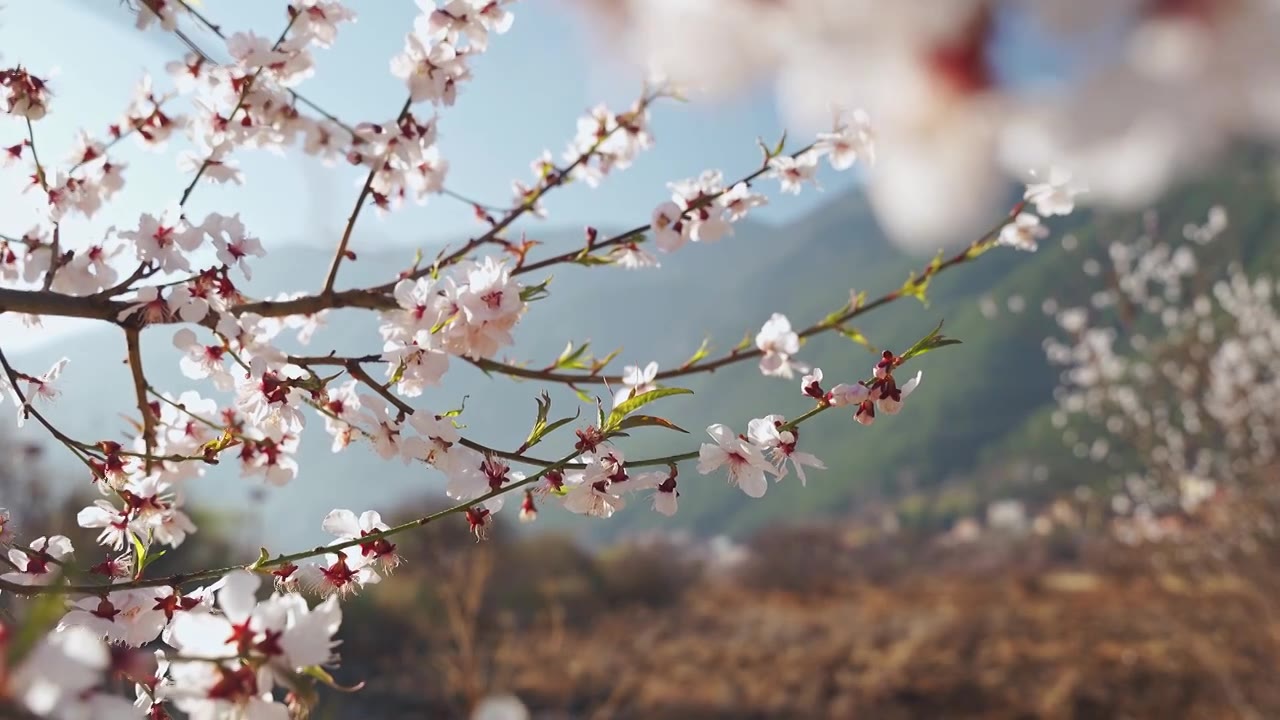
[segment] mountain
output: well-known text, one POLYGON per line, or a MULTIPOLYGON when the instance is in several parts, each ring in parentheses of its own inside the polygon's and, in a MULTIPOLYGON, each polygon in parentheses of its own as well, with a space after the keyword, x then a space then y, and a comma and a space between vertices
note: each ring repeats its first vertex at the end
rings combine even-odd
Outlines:
MULTIPOLYGON (((951 483, 1018 458, 1058 458, 1066 454, 1046 420, 1056 375, 1043 359, 1042 339, 1055 331, 1053 321, 1038 310, 1043 299, 1054 298, 1064 305, 1086 301, 1093 281, 1078 269, 1084 257, 1101 254, 1111 239, 1133 236, 1141 225, 1137 214, 1081 212, 1052 226, 1055 234, 1034 255, 1000 247, 933 280, 927 307, 909 297, 867 314, 858 327, 875 346, 901 351, 945 319, 945 333, 964 342, 912 362, 926 377, 901 414, 862 428, 844 411, 833 411, 803 426, 800 446, 824 459, 830 470, 812 473, 806 488, 792 477, 772 487, 764 500, 749 500, 718 476, 700 477, 689 463, 680 475, 681 509, 671 520, 646 510, 643 498, 607 522, 544 511, 539 526, 562 527, 586 539, 662 528, 740 534, 772 522, 843 513, 876 497, 951 483), (979 311, 980 299, 1021 297, 1029 309, 988 320, 979 311), (1079 248, 1069 252, 1058 239, 1074 233, 1079 248)), ((726 352, 778 311, 803 328, 844 304, 852 287, 873 298, 897 288, 928 260, 906 255, 887 241, 860 194, 839 195, 801 220, 783 226, 743 223, 732 238, 664 256, 660 272, 574 266, 551 268, 550 298, 534 302, 519 327, 511 357, 538 368, 552 363, 568 341, 589 341, 600 357, 621 346, 616 366, 657 361, 664 369, 680 365, 709 337, 714 355, 726 352)), ((192 487, 194 496, 222 507, 248 511, 244 535, 287 546, 323 539, 318 521, 331 508, 378 509, 387 515, 408 499, 442 494, 442 478, 423 467, 381 462, 362 444, 332 455, 321 423, 312 418, 303 439, 296 482, 266 491, 220 467, 192 487)), ((1271 157, 1244 151, 1200 179, 1171 192, 1156 208, 1171 238, 1217 203, 1226 206, 1232 223, 1207 262, 1220 264, 1238 256, 1259 272, 1277 270, 1280 227, 1271 157)), ((721 421, 744 433, 748 419, 770 413, 794 416, 811 407, 794 382, 762 377, 752 362, 746 362, 681 382, 696 394, 665 399, 650 409, 692 431, 690 436, 645 428, 621 445, 630 459, 696 449, 708 424, 721 421)), ((48 413, 75 438, 118 436, 133 402, 121 336, 100 331, 14 358, 19 368, 37 372, 62 356, 70 357, 60 401, 48 413)), ((466 433, 485 444, 512 449, 521 443, 532 421, 540 383, 489 377, 455 360, 443 388, 433 388, 411 404, 440 411, 465 405, 466 433)), ((256 263, 249 293, 315 290, 331 259, 327 251, 285 246, 256 263)), ((876 356, 839 335, 812 337, 798 358, 824 369, 828 384, 866 378, 876 356)), ((361 311, 336 311, 305 352, 365 353, 379 346, 376 325, 361 311)), ((356 262, 345 263, 338 287, 383 283, 412 262, 412 252, 365 241, 356 262)), ((144 364, 154 386, 175 391, 195 387, 215 398, 213 387, 181 377, 170 342, 173 328, 143 331, 144 364)), ((581 244, 580 233, 533 228, 546 245, 533 251, 557 252, 581 244)), ((553 415, 571 414, 581 403, 570 391, 552 386, 553 415)), ((571 431, 537 448, 542 457, 564 453, 571 431)), ((39 427, 28 426, 23 434, 47 442, 39 427)))

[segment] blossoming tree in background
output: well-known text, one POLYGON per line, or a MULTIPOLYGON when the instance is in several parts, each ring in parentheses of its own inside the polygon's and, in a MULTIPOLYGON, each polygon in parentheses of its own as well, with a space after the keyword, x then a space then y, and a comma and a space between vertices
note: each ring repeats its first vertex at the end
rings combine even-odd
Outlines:
POLYGON ((83 466, 83 479, 102 495, 76 517, 80 526, 97 530, 100 549, 79 548, 0 510, 0 592, 21 598, 22 623, 0 622, 0 702, 26 713, 59 718, 167 717, 174 708, 194 718, 285 718, 314 705, 316 683, 332 685, 342 598, 385 577, 401 562, 395 536, 446 519, 483 539, 495 513, 518 503, 520 519, 533 520, 540 505, 558 502, 573 513, 605 517, 622 510, 677 513, 681 465, 724 477, 749 497, 763 497, 771 483, 824 468, 822 460, 800 449, 800 426, 824 414, 865 425, 898 412, 922 379, 904 368, 914 357, 955 342, 935 330, 901 353, 886 351, 865 378, 827 378, 798 359, 803 341, 903 297, 922 298, 932 277, 1002 244, 1034 250, 1042 216, 1069 212, 1076 188, 1059 176, 1028 188, 1027 201, 953 255, 939 256, 892 293, 873 299, 855 295, 803 328, 775 313, 749 342, 717 357, 704 347, 679 367, 624 367, 579 353, 549 371, 495 360, 512 342, 512 330, 549 290, 541 271, 563 264, 655 268, 658 255, 731 237, 734 223, 769 201, 767 190, 797 194, 813 182, 820 161, 842 170, 873 157, 873 134, 866 113, 838 112, 834 125, 802 147, 760 145, 758 161, 730 181, 718 170, 676 183, 645 224, 611 238, 588 228, 583 245, 548 254, 510 236, 516 222, 544 215, 541 198, 569 183, 597 184, 629 166, 653 141, 647 129, 651 108, 679 91, 654 80, 629 108, 591 110, 563 155, 541 155, 507 206, 472 202, 447 189, 449 163, 436 146, 437 129, 473 79, 471 61, 513 25, 510 1, 452 0, 439 7, 426 2, 389 70, 405 82, 405 101, 395 117, 359 122, 331 115, 298 90, 313 71, 312 52, 330 46, 354 14, 337 1, 296 0, 281 9, 282 31, 271 37, 225 29, 183 0, 142 0, 134 9, 139 31, 175 33, 191 50, 155 79, 145 77, 116 125, 82 134, 75 156, 62 163, 41 151, 41 119, 58 108, 56 96, 38 69, 13 64, 2 70, 4 170, 31 176, 27 201, 42 208, 39 226, 0 238, 0 313, 94 320, 124 335, 134 402, 128 442, 66 435, 55 421, 60 378, 80 370, 62 361, 49 368, 17 367, 0 344, 0 384, 18 424, 36 423, 83 466), (336 510, 315 521, 336 539, 323 547, 249 558, 241 565, 156 576, 150 565, 198 530, 185 509, 186 491, 213 464, 231 464, 272 486, 307 481, 294 459, 307 423, 323 423, 336 451, 367 441, 382 459, 432 467, 452 507, 390 528, 376 511, 336 510), (253 149, 303 153, 368 170, 316 293, 249 298, 239 285, 271 247, 230 208, 198 217, 187 210, 202 186, 239 181, 238 156, 253 149), (530 433, 498 449, 469 438, 453 413, 424 407, 415 399, 458 364, 545 383, 601 390, 586 416, 555 417, 544 393, 530 433), (387 212, 436 195, 469 203, 484 226, 470 240, 369 287, 338 289, 356 224, 369 208, 387 212), (681 377, 754 362, 764 375, 799 380, 794 408, 760 408, 760 417, 707 427, 710 442, 688 442, 666 456, 630 457, 624 447, 631 432, 685 433, 659 414, 662 398, 683 393, 681 377), (180 133, 198 149, 175 159, 191 178, 130 226, 112 229, 103 237, 76 237, 64 221, 92 217, 128 188, 129 169, 113 152, 123 142, 159 149, 180 133), (287 332, 308 344, 330 310, 362 310, 382 341, 363 355, 289 354, 276 344, 287 332), (143 365, 143 341, 176 345, 190 388, 156 388, 143 365), (572 430, 574 450, 558 457, 539 456, 534 448, 551 435, 572 430), (226 42, 222 49, 201 48, 183 28, 202 26, 226 42))
MULTIPOLYGON (((1148 215, 1146 231, 1134 238, 1110 243, 1104 263, 1086 259, 1086 269, 1103 283, 1088 305, 1057 310, 1056 318, 1064 336, 1047 340, 1045 347, 1050 362, 1063 368, 1055 395, 1058 407, 1052 419, 1076 454, 1114 467, 1111 506, 1121 537, 1132 541, 1160 539, 1176 533, 1178 518, 1196 514, 1208 500, 1242 492, 1255 502, 1266 500, 1268 489, 1257 485, 1275 465, 1280 441, 1280 320, 1272 278, 1248 273, 1236 259, 1219 274, 1206 267, 1196 252, 1227 252, 1213 243, 1229 224, 1225 210, 1216 205, 1203 225, 1187 225, 1182 243, 1157 239, 1157 217, 1148 215)), ((1237 517, 1236 530, 1251 533, 1237 517)))

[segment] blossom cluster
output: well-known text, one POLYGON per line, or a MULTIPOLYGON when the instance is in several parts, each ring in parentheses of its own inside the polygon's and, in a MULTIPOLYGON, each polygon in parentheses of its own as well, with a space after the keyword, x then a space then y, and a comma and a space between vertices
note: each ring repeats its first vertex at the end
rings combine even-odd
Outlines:
MULTIPOLYGON (((276 592, 259 600, 260 575, 239 569, 210 584, 183 594, 171 586, 111 590, 73 602, 58 624, 15 668, 0 666, 0 694, 41 717, 167 718, 172 707, 194 718, 289 718, 293 709, 306 706, 291 695, 294 708, 274 700, 274 687, 297 688, 302 677, 334 664, 341 610, 336 595, 312 607, 296 592, 276 592), (121 680, 132 683, 132 701, 107 688, 121 680), (161 639, 168 648, 147 652, 142 646, 161 639)), ((24 550, 12 549, 9 554, 47 563, 65 559, 72 549, 66 537, 41 538, 24 550)), ((4 648, 16 629, 0 622, 0 648, 4 648)))
MULTIPOLYGON (((713 242, 733 233, 732 224, 744 218, 750 210, 767 204, 767 197, 752 190, 750 182, 739 182, 726 189, 722 172, 709 169, 696 178, 671 183, 672 198, 654 209, 651 220, 656 245, 662 252, 673 252, 689 242, 713 242)), ((859 160, 874 164, 874 134, 866 113, 838 111, 830 132, 819 133, 815 142, 805 149, 792 155, 768 152, 765 165, 766 176, 778 180, 780 192, 798 195, 806 184, 817 184, 816 175, 819 162, 825 156, 833 170, 848 170, 859 160)))

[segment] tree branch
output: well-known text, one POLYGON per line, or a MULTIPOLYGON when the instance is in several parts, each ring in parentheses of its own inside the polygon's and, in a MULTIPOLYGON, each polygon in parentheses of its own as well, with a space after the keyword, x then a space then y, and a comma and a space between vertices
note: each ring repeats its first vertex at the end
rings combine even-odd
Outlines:
POLYGON ((135 397, 139 411, 142 415, 144 448, 145 449, 144 470, 149 474, 152 468, 155 443, 155 419, 147 399, 148 384, 143 371, 140 347, 140 330, 134 327, 124 327, 128 354, 128 360, 135 390, 135 397))
MULTIPOLYGON (((241 89, 236 106, 228 117, 228 121, 234 120, 235 116, 244 106, 245 102, 255 83, 268 66, 264 65, 258 68, 241 89)), ((198 182, 212 163, 213 156, 211 153, 201 164, 194 176, 181 195, 179 206, 184 207, 198 182)), ((292 14, 285 28, 271 48, 273 52, 278 50, 296 21, 298 14, 292 14)))
MULTIPOLYGON (((172 575, 164 577, 134 580, 107 585, 67 585, 27 586, 0 580, 0 588, 21 595, 62 594, 81 594, 98 595, 104 592, 153 587, 177 587, 188 583, 214 579, 238 570, 247 569, 259 571, 268 570, 322 555, 332 553, 400 534, 412 529, 433 523, 448 516, 464 512, 470 508, 536 482, 550 472, 573 466, 572 462, 579 454, 575 451, 524 479, 510 483, 478 497, 410 521, 356 538, 253 563, 172 575)), ((699 457, 697 450, 682 454, 625 463, 625 467, 640 467, 666 465, 699 457)), ((823 403, 793 420, 787 427, 791 428, 826 411, 830 406, 823 403)))
MULTIPOLYGON (((358 218, 372 190, 372 184, 390 152, 390 146, 371 168, 358 195, 353 209, 346 223, 344 230, 330 266, 321 294, 328 295, 332 293, 341 262, 347 254, 349 242, 358 218)), ((412 103, 412 97, 406 99, 396 119, 397 126, 409 114, 412 103)))

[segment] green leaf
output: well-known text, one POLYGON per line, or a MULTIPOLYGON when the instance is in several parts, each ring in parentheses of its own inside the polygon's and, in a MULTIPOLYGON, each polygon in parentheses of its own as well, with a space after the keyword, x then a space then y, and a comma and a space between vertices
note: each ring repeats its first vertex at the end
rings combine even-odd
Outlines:
POLYGON ((780 156, 784 148, 787 138, 787 132, 784 130, 779 140, 773 149, 770 158, 780 156))
POLYGON ((620 354, 622 348, 620 348, 613 351, 603 358, 598 360, 591 360, 590 373, 595 374, 605 367, 620 354))
POLYGON ((268 550, 264 547, 260 547, 260 552, 258 557, 253 564, 246 568, 251 571, 258 571, 269 561, 270 557, 268 550))
POLYGON ((437 323, 430 329, 430 334, 435 335, 459 317, 458 312, 443 319, 437 323))
POLYGON ((918 278, 914 270, 899 291, 900 296, 916 297, 925 307, 928 307, 927 289, 932 279, 935 275, 942 262, 942 255, 940 251, 930 264, 918 278))
POLYGON ((621 421, 618 425, 618 429, 623 430, 638 427, 662 427, 683 433, 688 434, 688 431, 663 418, 649 415, 631 415, 621 421))
POLYGON ((733 352, 740 352, 752 346, 753 342, 753 337, 751 332, 747 331, 742 341, 738 345, 734 347, 733 352))
POLYGON ((536 416, 534 424, 524 443, 521 446, 522 451, 538 443, 545 433, 547 425, 547 420, 551 406, 551 400, 549 394, 544 390, 536 400, 537 406, 536 416))
POLYGON ((970 260, 976 258, 998 245, 997 241, 993 239, 986 239, 970 246, 965 252, 965 259, 970 260))
POLYGON ((854 308, 847 302, 844 306, 830 313, 823 318, 819 325, 826 327, 834 327, 839 329, 839 324, 844 316, 854 308))
POLYGON ((566 346, 565 350, 560 355, 552 367, 559 369, 587 369, 587 365, 581 361, 589 346, 589 343, 584 343, 580 346, 576 348, 571 340, 566 346))
POLYGON ((597 409, 597 427, 603 429, 605 425, 605 418, 602 401, 599 397, 594 398, 597 409))
POLYGON ((862 346, 875 355, 880 351, 873 345, 869 341, 861 332, 856 329, 837 325, 836 329, 841 335, 862 346))
POLYGON ((642 407, 662 398, 676 395, 693 394, 691 390, 680 388, 659 388, 635 396, 621 403, 614 408, 608 419, 601 425, 601 429, 607 431, 617 429, 620 425, 621 421, 642 407))
POLYGON ((590 404, 589 403, 593 402, 593 398, 584 391, 579 388, 573 388, 575 393, 581 402, 590 404))
POLYGON ((356 692, 360 690, 364 687, 365 683, 362 681, 353 686, 343 686, 337 683, 330 673, 321 667, 314 665, 302 668, 302 673, 313 678, 334 690, 346 693, 356 692))
POLYGON ((166 549, 152 554, 148 554, 142 566, 139 570, 139 574, 149 566, 162 557, 167 554, 168 550, 166 549))
POLYGON ((388 386, 398 384, 403 378, 407 365, 403 360, 398 363, 396 369, 391 377, 388 381, 388 386))
POLYGON ((148 546, 143 543, 136 533, 129 531, 128 533, 135 555, 135 559, 136 577, 141 577, 141 574, 147 563, 146 559, 148 551, 148 546))
POLYGON ((904 361, 927 353, 939 348, 951 345, 960 344, 961 341, 944 336, 940 333, 944 322, 940 321, 934 330, 916 343, 900 356, 904 361))
POLYGON ((540 284, 525 287, 520 290, 520 299, 525 302, 531 302, 548 297, 550 293, 548 287, 553 278, 550 276, 540 284))
POLYGON ((695 364, 708 356, 710 352, 710 342, 709 338, 704 338, 699 348, 681 367, 683 368, 687 368, 695 364))
POLYGON ((572 259, 572 263, 590 267, 590 266, 609 265, 613 264, 613 260, 606 257, 590 254, 585 251, 572 259))
POLYGON ((441 413, 440 417, 459 417, 465 410, 465 402, 469 399, 469 395, 464 395, 460 403, 460 407, 455 409, 449 410, 441 413))

